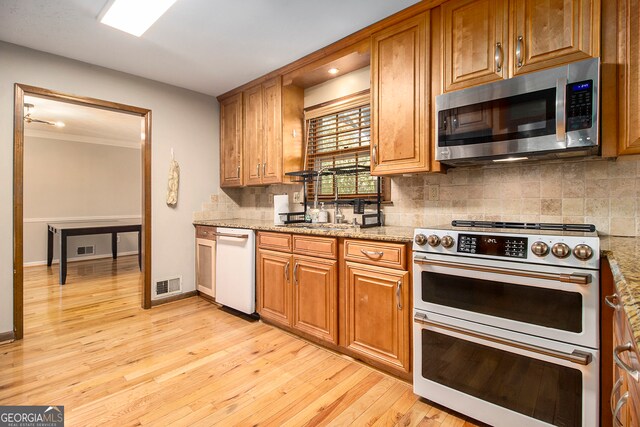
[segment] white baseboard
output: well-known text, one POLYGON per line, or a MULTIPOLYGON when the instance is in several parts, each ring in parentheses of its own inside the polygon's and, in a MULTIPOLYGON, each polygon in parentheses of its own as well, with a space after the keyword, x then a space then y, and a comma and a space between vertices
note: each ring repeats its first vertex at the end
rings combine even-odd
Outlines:
MULTIPOLYGON (((68 257, 66 262, 77 262, 81 261, 108 258, 112 258, 112 254, 110 253, 108 254, 101 254, 88 256, 76 257, 68 257)), ((46 259, 41 261, 36 261, 22 263, 24 267, 38 266, 47 264, 46 259)), ((139 251, 129 251, 125 252, 119 252, 117 257, 132 255, 137 255, 139 251)), ((59 259, 54 259, 52 264, 59 264, 59 259)))

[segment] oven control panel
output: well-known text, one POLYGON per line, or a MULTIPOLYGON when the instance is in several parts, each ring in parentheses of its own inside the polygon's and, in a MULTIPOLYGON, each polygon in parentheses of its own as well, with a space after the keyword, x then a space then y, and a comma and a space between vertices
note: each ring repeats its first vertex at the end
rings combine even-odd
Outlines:
POLYGON ((458 237, 458 241, 457 252, 473 254, 486 255, 525 259, 527 258, 528 244, 528 239, 525 237, 490 235, 464 234, 460 233, 458 237))

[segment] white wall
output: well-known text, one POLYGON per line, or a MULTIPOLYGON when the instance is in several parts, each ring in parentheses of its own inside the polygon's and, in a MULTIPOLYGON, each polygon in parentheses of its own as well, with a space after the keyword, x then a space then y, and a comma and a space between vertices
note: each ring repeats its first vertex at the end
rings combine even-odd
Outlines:
MULTIPOLYGON (((47 247, 47 223, 66 221, 72 219, 92 221, 98 219, 141 218, 141 147, 127 147, 36 137, 26 134, 24 141, 24 259, 25 266, 46 263, 47 247)), ((84 257, 77 255, 77 246, 95 245, 95 255, 111 256, 111 236, 107 235, 71 236, 68 241, 68 260, 84 257)), ((119 253, 137 252, 137 233, 120 233, 119 253)), ((58 245, 54 245, 54 259, 58 258, 58 245)), ((139 132, 139 123, 135 130, 139 132)))
POLYGON ((117 102, 152 109, 152 281, 182 275, 184 291, 194 290, 194 230, 192 224, 193 212, 200 210, 202 202, 209 199, 209 195, 217 192, 219 187, 219 107, 215 98, 130 75, 5 43, 0 41, 0 219, 0 333, 12 330, 13 313, 12 183, 14 83, 22 83, 67 93, 117 102), (175 148, 175 156, 181 167, 181 177, 178 204, 176 208, 170 208, 165 205, 166 187, 171 147, 175 148))
POLYGON ((306 108, 330 101, 362 91, 370 88, 370 67, 366 67, 337 77, 315 86, 305 89, 304 94, 304 108, 306 108))

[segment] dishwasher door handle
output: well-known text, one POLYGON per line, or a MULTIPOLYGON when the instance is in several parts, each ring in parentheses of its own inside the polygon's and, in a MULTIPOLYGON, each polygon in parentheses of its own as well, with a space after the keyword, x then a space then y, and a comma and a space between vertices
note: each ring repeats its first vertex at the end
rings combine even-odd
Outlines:
POLYGON ((249 235, 247 234, 238 234, 222 233, 214 232, 216 233, 211 233, 215 236, 222 237, 226 237, 242 239, 248 239, 249 235))

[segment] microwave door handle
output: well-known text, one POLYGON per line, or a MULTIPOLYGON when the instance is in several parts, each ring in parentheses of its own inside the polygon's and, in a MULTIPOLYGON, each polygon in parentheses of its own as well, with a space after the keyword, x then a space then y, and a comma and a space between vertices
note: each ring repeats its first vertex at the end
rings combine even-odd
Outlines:
POLYGON ((568 82, 566 78, 557 79, 555 108, 556 114, 556 137, 558 142, 565 142, 566 138, 566 87, 568 82))

